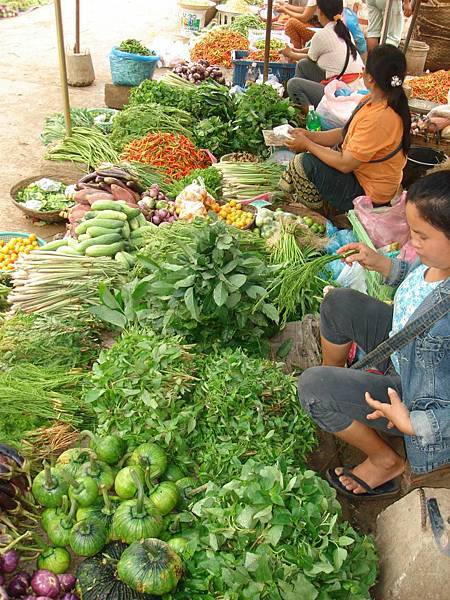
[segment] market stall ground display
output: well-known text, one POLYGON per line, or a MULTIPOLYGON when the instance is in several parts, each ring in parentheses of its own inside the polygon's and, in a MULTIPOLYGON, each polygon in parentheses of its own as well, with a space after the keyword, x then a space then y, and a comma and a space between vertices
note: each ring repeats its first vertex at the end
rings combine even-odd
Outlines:
POLYGON ((3 0, 0 4, 0 19, 5 18, 18 16, 19 14, 28 10, 48 3, 48 0, 3 0))

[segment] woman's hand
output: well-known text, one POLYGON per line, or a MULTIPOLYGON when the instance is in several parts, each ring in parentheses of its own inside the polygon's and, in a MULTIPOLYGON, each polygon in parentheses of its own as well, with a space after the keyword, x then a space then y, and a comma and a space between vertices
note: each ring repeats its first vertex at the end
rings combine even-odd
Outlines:
POLYGON ((286 142, 286 146, 291 150, 297 153, 306 152, 308 148, 310 141, 307 136, 302 129, 296 129, 288 133, 293 139, 286 142))
POLYGON ((274 10, 279 13, 284 14, 282 13, 286 13, 285 4, 287 3, 283 2, 275 2, 274 6, 274 10))
POLYGON ((408 18, 412 16, 413 11, 412 6, 410 0, 403 0, 403 12, 405 17, 408 18))
POLYGON ((339 254, 343 254, 354 249, 357 252, 345 258, 345 262, 350 265, 357 262, 366 269, 378 272, 385 277, 388 277, 391 267, 391 260, 388 258, 378 253, 363 243, 350 243, 340 248, 337 252, 339 254))
POLYGON ((374 409, 374 412, 367 415, 367 419, 372 420, 380 418, 386 418, 388 421, 388 429, 395 427, 400 431, 407 435, 415 435, 411 422, 409 411, 395 390, 391 388, 388 388, 388 393, 390 401, 390 404, 380 402, 372 398, 370 394, 366 392, 365 397, 367 404, 374 409))

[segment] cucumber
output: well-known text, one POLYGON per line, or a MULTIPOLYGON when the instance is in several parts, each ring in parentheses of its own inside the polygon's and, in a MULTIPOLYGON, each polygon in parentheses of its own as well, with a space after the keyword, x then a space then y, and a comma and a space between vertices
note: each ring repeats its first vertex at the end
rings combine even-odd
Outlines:
POLYGON ((111 229, 100 227, 93 225, 94 226, 88 228, 88 232, 91 237, 93 238, 104 235, 110 234, 114 234, 118 233, 120 236, 121 230, 119 229, 111 229))
POLYGON ((148 222, 144 215, 143 215, 141 211, 140 213, 136 218, 140 226, 145 226, 149 223, 148 222))
POLYGON ((114 257, 117 262, 126 268, 130 268, 130 264, 129 264, 124 252, 120 251, 114 257))
POLYGON ((112 210, 113 211, 124 212, 122 207, 119 202, 111 200, 96 200, 91 206, 91 210, 96 211, 112 210))
POLYGON ((120 254, 124 255, 128 262, 130 266, 130 267, 134 267, 134 266, 136 262, 136 257, 129 253, 125 251, 124 251, 120 254))
POLYGON ((75 230, 75 232, 78 236, 85 233, 87 228, 89 224, 89 221, 84 221, 78 225, 75 230))
POLYGON ((121 234, 111 233, 97 237, 81 242, 78 247, 79 251, 84 252, 90 247, 94 245, 107 245, 116 243, 121 241, 121 234))
POLYGON ((78 250, 72 247, 66 246, 61 246, 55 251, 58 253, 72 255, 76 255, 80 256, 81 254, 78 250))
POLYGON ((94 211, 90 211, 86 213, 84 217, 87 220, 89 220, 94 218, 99 215, 94 211))
POLYGON ((141 227, 131 233, 131 239, 141 238, 145 236, 147 234, 153 234, 155 225, 150 226, 142 227, 141 227))
POLYGON ((128 222, 125 222, 122 230, 122 234, 124 238, 129 239, 131 232, 130 226, 128 222))
POLYGON ((123 242, 116 242, 116 243, 105 245, 107 244, 92 245, 86 249, 86 255, 93 257, 103 257, 112 256, 120 252, 123 248, 123 242))
POLYGON ((137 230, 141 225, 140 224, 137 218, 133 218, 129 220, 129 223, 131 231, 137 230))
POLYGON ((124 223, 122 220, 112 219, 104 219, 99 216, 91 220, 87 223, 87 227, 94 225, 100 227, 111 229, 119 229, 123 227, 124 223))
POLYGON ((40 247, 39 250, 48 251, 53 251, 58 249, 61 247, 65 247, 69 244, 67 239, 59 239, 61 240, 57 240, 49 242, 43 246, 40 247))
POLYGON ((68 238, 67 240, 68 244, 68 247, 77 249, 78 245, 78 241, 72 238, 68 238))
POLYGON ((136 217, 141 213, 140 209, 129 206, 126 202, 120 201, 118 202, 117 202, 121 207, 123 211, 127 215, 128 219, 136 217))
POLYGON ((78 242, 82 242, 88 239, 90 239, 90 235, 84 233, 78 236, 78 242))
POLYGON ((108 219, 119 220, 123 222, 127 221, 127 217, 124 212, 120 212, 116 210, 104 209, 106 210, 99 210, 92 213, 97 217, 99 217, 102 219, 108 219))

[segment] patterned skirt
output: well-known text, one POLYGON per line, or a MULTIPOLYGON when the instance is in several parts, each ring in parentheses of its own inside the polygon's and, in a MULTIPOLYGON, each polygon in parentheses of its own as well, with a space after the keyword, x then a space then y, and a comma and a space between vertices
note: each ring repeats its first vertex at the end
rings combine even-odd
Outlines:
POLYGON ((290 195, 295 203, 301 204, 317 212, 321 211, 324 203, 317 188, 308 178, 303 167, 303 162, 304 152, 296 155, 289 165, 279 182, 279 186, 283 192, 290 195))

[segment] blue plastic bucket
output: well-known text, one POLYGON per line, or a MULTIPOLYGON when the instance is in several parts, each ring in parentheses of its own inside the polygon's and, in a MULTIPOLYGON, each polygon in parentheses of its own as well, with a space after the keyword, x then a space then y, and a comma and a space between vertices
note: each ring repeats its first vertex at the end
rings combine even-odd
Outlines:
POLYGON ((114 46, 109 56, 112 80, 114 85, 133 86, 137 86, 143 81, 147 79, 152 79, 160 56, 144 56, 120 51, 114 46))

